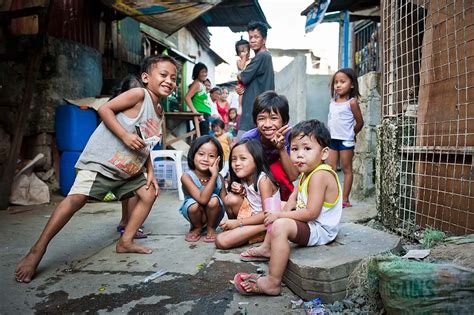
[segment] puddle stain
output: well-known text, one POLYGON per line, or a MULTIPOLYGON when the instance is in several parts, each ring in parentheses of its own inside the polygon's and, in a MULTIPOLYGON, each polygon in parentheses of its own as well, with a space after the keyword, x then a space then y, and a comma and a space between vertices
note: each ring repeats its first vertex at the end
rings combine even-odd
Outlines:
MULTIPOLYGON (((256 267, 250 264, 237 264, 221 261, 216 261, 208 267, 201 270, 194 276, 175 273, 167 273, 173 276, 173 279, 158 282, 140 283, 131 285, 125 284, 118 286, 124 291, 113 293, 94 293, 78 298, 70 299, 68 293, 62 290, 48 294, 46 299, 33 307, 39 313, 65 313, 98 312, 99 310, 112 311, 132 302, 155 296, 161 296, 161 300, 154 304, 137 304, 129 312, 134 313, 165 313, 169 311, 166 305, 173 305, 188 301, 193 301, 193 313, 204 311, 211 313, 224 313, 228 305, 232 301, 235 290, 229 282, 237 272, 255 272, 256 267)), ((149 272, 114 272, 118 274, 131 274, 149 275, 149 272)), ((76 273, 93 273, 102 274, 105 272, 96 272, 77 270, 76 273)))

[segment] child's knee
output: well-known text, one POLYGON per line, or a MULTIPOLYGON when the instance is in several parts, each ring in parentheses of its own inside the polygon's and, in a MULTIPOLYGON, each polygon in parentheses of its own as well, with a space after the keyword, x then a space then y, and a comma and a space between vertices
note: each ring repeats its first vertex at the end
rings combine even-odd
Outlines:
POLYGON ((216 248, 221 249, 229 249, 230 247, 230 245, 225 236, 226 235, 220 234, 219 233, 216 237, 215 244, 216 248))
POLYGON ((220 205, 219 201, 217 197, 212 197, 214 198, 211 198, 208 204, 208 207, 212 209, 218 208, 220 205))
POLYGON ((241 196, 236 195, 232 193, 228 193, 224 199, 224 205, 227 207, 235 207, 239 205, 240 202, 241 204, 243 200, 241 196))
POLYGON ((188 211, 187 209, 189 215, 191 215, 196 214, 200 212, 199 204, 196 203, 188 207, 188 211))
POLYGON ((284 234, 288 232, 289 223, 290 219, 282 218, 280 219, 278 219, 272 223, 272 236, 276 235, 275 236, 284 234))
POLYGON ((138 193, 138 198, 148 205, 152 205, 155 201, 157 197, 153 188, 151 187, 147 190, 143 190, 139 195, 138 193))

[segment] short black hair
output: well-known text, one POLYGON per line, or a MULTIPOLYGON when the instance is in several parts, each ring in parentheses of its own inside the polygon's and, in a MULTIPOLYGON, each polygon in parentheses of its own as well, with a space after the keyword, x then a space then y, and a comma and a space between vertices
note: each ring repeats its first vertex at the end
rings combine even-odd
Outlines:
MULTIPOLYGON (((263 150, 261 143, 255 139, 251 139, 245 138, 236 143, 232 148, 229 155, 229 164, 231 164, 233 152, 235 148, 241 145, 245 145, 250 154, 253 158, 255 163, 255 170, 252 175, 254 188, 257 193, 258 191, 258 179, 259 175, 263 172, 274 183, 276 187, 280 187, 278 183, 272 174, 263 150)), ((237 176, 231 166, 229 169, 231 180, 231 182, 236 182, 240 183, 241 179, 237 177, 237 176)))
POLYGON ((342 68, 337 71, 332 77, 330 89, 331 89, 331 97, 334 98, 336 94, 334 88, 334 83, 336 74, 341 73, 343 73, 348 76, 352 83, 352 87, 349 93, 349 97, 352 98, 356 97, 358 98, 362 95, 360 95, 358 83, 357 76, 356 72, 351 68, 342 68))
POLYGON ((263 38, 267 38, 268 24, 258 21, 252 21, 248 23, 247 30, 248 31, 258 30, 262 36, 263 38))
POLYGON ((143 73, 150 73, 152 69, 153 65, 154 65, 160 62, 164 62, 166 61, 172 63, 178 70, 178 64, 176 60, 172 57, 165 55, 153 55, 155 56, 151 56, 144 58, 141 64, 140 71, 140 75, 143 73))
POLYGON ((319 144, 324 148, 329 146, 331 137, 330 138, 330 133, 328 129, 323 122, 316 119, 301 121, 293 127, 288 137, 290 145, 293 139, 297 137, 302 137, 306 136, 310 137, 314 137, 319 144))
POLYGON ((242 46, 250 46, 248 41, 244 39, 241 36, 241 39, 236 42, 235 45, 236 54, 239 55, 239 47, 242 46))
POLYGON ((212 142, 217 148, 219 158, 220 156, 219 167, 219 171, 222 170, 224 157, 223 156, 223 150, 221 145, 217 139, 213 137, 208 135, 204 135, 197 138, 192 142, 188 152, 187 160, 189 169, 194 170, 195 170, 195 168, 194 159, 195 155, 201 146, 209 142, 212 142))
POLYGON ((216 86, 216 87, 211 88, 209 92, 209 94, 211 94, 217 91, 221 92, 221 88, 216 86))
POLYGON ((200 62, 198 62, 194 67, 192 73, 192 79, 195 80, 197 79, 201 70, 204 69, 207 71, 208 69, 206 65, 200 62))
POLYGON ((213 120, 211 124, 211 128, 213 128, 217 126, 223 129, 225 129, 225 124, 221 119, 217 118, 218 119, 213 120))
POLYGON ((287 98, 283 95, 279 95, 274 91, 266 91, 257 96, 255 99, 253 107, 253 120, 256 125, 257 123, 257 118, 258 114, 264 112, 269 113, 273 112, 278 113, 281 115, 284 125, 288 123, 290 118, 289 115, 289 106, 287 98))

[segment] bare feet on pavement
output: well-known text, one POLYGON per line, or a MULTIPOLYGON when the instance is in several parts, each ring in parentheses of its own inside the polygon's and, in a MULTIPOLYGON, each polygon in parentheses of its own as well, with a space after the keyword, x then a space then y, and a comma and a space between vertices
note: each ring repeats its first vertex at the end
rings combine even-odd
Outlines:
POLYGON ((120 239, 116 245, 116 252, 119 253, 135 253, 146 254, 150 254, 152 253, 152 249, 147 247, 136 244, 132 242, 133 243, 124 243, 120 239))
POLYGON ((30 283, 35 273, 38 265, 44 253, 44 252, 37 251, 32 249, 26 256, 21 259, 16 268, 15 275, 16 281, 22 283, 30 283))

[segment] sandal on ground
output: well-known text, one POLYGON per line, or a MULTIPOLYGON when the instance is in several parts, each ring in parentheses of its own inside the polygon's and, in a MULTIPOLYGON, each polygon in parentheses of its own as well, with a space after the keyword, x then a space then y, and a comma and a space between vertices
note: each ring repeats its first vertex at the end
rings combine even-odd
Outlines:
POLYGON ((199 241, 199 240, 201 237, 201 235, 194 233, 188 232, 190 233, 187 233, 185 237, 185 241, 190 242, 195 242, 199 241))
POLYGON ((246 262, 265 262, 269 261, 269 257, 266 257, 258 254, 255 247, 252 247, 241 253, 240 256, 241 261, 246 262))
POLYGON ((352 207, 352 204, 349 202, 343 202, 342 204, 342 208, 352 207))
POLYGON ((208 234, 204 237, 203 241, 207 243, 215 243, 216 238, 216 234, 208 234))
MULTIPOLYGON (((144 232, 144 228, 142 225, 137 231, 134 236, 134 239, 143 239, 148 237, 148 235, 144 232)), ((119 225, 118 227, 117 225, 117 230, 120 234, 122 236, 125 230, 125 226, 123 226, 119 225)))
POLYGON ((258 295, 265 294, 260 288, 258 285, 257 280, 262 276, 258 274, 237 273, 234 277, 234 285, 238 292, 244 295, 258 295), (251 285, 248 292, 242 285, 244 283, 250 283, 251 285), (242 276, 246 276, 246 279, 243 279, 242 276))

